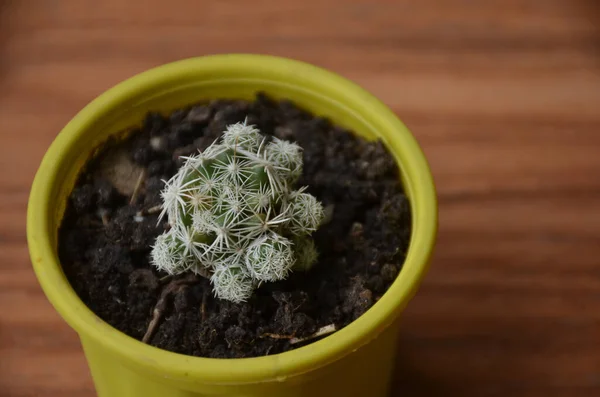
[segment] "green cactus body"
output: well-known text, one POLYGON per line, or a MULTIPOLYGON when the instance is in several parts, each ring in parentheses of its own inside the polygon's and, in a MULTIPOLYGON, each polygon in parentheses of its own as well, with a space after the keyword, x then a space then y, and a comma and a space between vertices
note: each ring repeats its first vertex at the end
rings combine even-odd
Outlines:
POLYGON ((171 228, 157 238, 152 250, 152 263, 159 269, 173 275, 189 271, 210 277, 216 297, 236 302, 242 302, 248 299, 260 283, 285 279, 293 271, 308 271, 317 260, 317 252, 310 236, 320 225, 324 216, 323 207, 314 196, 304 192, 304 188, 292 190, 302 172, 302 154, 299 145, 275 138, 267 139, 255 128, 243 122, 228 126, 221 139, 196 156, 186 157, 186 162, 166 184, 162 193, 163 205, 159 220, 168 217, 171 228))

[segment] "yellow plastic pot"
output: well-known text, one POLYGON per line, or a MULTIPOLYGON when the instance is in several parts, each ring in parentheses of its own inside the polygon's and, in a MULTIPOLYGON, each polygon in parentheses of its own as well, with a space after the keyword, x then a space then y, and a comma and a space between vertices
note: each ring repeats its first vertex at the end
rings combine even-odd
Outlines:
POLYGON ((32 187, 28 209, 27 234, 32 263, 39 282, 50 302, 69 325, 79 334, 99 397, 169 397, 214 396, 249 397, 327 397, 340 396, 381 397, 387 394, 393 372, 399 316, 416 291, 430 260, 437 230, 437 205, 434 185, 426 159, 412 135, 388 108, 367 92, 343 78, 322 69, 293 60, 257 55, 234 54, 193 58, 165 65, 140 74, 112 88, 90 103, 65 126, 47 152, 40 166, 32 187), (151 347, 118 331, 96 316, 78 297, 63 274, 57 255, 57 229, 63 216, 67 198, 84 163, 108 137, 133 124, 139 124, 148 110, 169 111, 199 100, 231 97, 250 99, 258 89, 277 98, 289 98, 302 106, 368 138, 380 137, 396 157, 404 185, 412 207, 412 235, 406 261, 397 279, 385 295, 366 313, 348 326, 316 342, 289 352, 264 357, 241 359, 211 359, 186 356, 151 347))

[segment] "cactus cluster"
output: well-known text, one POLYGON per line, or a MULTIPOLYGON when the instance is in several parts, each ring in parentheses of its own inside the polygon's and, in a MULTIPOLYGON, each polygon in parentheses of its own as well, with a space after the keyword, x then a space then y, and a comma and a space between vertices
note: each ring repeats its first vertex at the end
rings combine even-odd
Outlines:
POLYGON ((162 211, 159 216, 159 223, 167 215, 170 226, 169 230, 158 236, 152 248, 151 259, 155 267, 170 274, 178 274, 188 271, 210 278, 215 296, 234 302, 245 302, 261 283, 285 279, 292 270, 306 271, 316 262, 317 252, 310 235, 320 226, 324 216, 322 204, 313 196, 305 192, 305 188, 294 190, 294 185, 302 173, 302 153, 299 145, 274 137, 266 138, 254 127, 244 122, 228 126, 220 138, 198 155, 183 158, 185 162, 175 175, 166 182, 162 194, 162 211))

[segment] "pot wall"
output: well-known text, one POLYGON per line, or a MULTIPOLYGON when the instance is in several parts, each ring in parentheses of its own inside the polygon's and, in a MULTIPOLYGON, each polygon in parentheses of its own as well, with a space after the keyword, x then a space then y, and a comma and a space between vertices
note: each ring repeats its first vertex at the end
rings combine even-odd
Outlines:
POLYGON ((197 397, 201 396, 254 397, 332 397, 336 396, 353 397, 380 397, 387 396, 392 379, 398 326, 388 328, 380 337, 341 360, 302 375, 287 378, 283 375, 278 378, 265 382, 248 384, 204 384, 201 379, 171 380, 166 372, 163 377, 150 376, 140 368, 125 361, 103 348, 92 340, 81 338, 82 343, 99 397, 123 396, 132 397, 197 397))

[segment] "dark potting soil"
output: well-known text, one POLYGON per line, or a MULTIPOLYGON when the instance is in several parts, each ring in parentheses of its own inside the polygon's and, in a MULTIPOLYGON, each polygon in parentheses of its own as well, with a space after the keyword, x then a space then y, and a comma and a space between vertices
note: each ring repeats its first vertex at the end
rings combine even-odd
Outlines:
POLYGON ((402 267, 411 231, 410 206, 401 186, 395 161, 381 143, 365 141, 319 117, 315 117, 288 101, 275 101, 259 93, 254 101, 220 100, 179 110, 165 116, 149 113, 143 123, 126 141, 106 145, 105 153, 91 161, 82 174, 71 196, 60 232, 59 253, 66 275, 79 296, 99 317, 128 335, 163 349, 194 356, 236 358, 266 355, 287 351, 317 340, 313 339, 298 343, 292 339, 311 336, 322 327, 333 324, 338 330, 352 322, 372 306, 389 287, 402 267), (256 125, 262 133, 297 142, 303 148, 304 172, 298 186, 309 185, 308 191, 320 200, 332 218, 313 235, 320 254, 318 262, 309 273, 295 273, 282 282, 263 284, 247 303, 235 304, 214 298, 209 281, 198 276, 182 275, 174 279, 158 272, 149 262, 149 253, 156 237, 166 229, 166 223, 157 226, 156 206, 161 204, 162 181, 170 178, 182 163, 178 156, 194 154, 210 145, 229 124, 245 120, 256 125), (111 155, 110 165, 119 164, 117 172, 105 172, 111 155))

